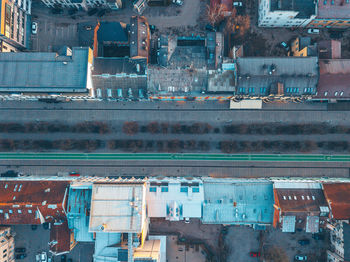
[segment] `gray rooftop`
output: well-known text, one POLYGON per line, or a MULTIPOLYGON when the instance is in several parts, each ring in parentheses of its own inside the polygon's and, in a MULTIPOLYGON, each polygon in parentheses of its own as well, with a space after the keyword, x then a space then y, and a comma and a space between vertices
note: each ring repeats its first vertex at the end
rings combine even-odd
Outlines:
POLYGON ((209 224, 269 224, 273 222, 273 187, 271 182, 263 180, 256 182, 249 180, 236 181, 232 180, 231 182, 212 179, 208 179, 203 183, 204 189, 203 217, 202 222, 209 224))
POLYGON ((275 93, 278 85, 283 86, 284 94, 300 95, 305 94, 312 94, 316 93, 316 88, 318 80, 318 57, 241 57, 237 59, 238 71, 238 93, 256 95, 267 95, 275 93))
POLYGON ((308 18, 312 15, 316 15, 316 2, 313 0, 271 0, 271 11, 294 11, 299 12, 296 18, 308 18))
POLYGON ((55 53, 51 53, 35 52, 31 53, 27 52, 19 53, 0 53, 0 92, 87 92, 87 80, 89 48, 75 47, 72 52, 72 56, 59 56, 55 53))
POLYGON ((343 229, 344 247, 344 257, 345 261, 346 261, 350 260, 350 225, 348 223, 344 222, 343 223, 343 229))

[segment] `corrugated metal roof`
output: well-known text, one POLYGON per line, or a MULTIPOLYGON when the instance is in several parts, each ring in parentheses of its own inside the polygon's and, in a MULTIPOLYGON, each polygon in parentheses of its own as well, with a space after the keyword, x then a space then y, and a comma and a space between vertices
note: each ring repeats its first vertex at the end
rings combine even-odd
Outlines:
POLYGON ((204 195, 203 214, 202 223, 247 224, 252 224, 256 223, 265 224, 270 224, 273 220, 273 187, 271 182, 267 181, 253 182, 250 180, 240 182, 240 181, 229 183, 231 181, 220 180, 210 182, 208 181, 204 181, 204 195))
POLYGON ((332 214, 334 218, 339 220, 346 219, 350 219, 350 183, 333 183, 331 184, 323 184, 324 192, 326 198, 330 206, 332 214))
POLYGON ((79 48, 75 47, 72 56, 59 56, 55 53, 26 52, 22 53, 0 53, 0 91, 7 92, 12 91, 35 92, 46 92, 49 90, 52 92, 87 92, 86 88, 88 67, 88 60, 89 48, 79 48))
POLYGON ((140 233, 142 230, 145 218, 145 183, 135 184, 93 184, 90 216, 89 231, 94 232, 129 232, 140 233))
POLYGON ((319 231, 319 220, 320 220, 318 216, 307 216, 306 222, 306 226, 305 231, 308 233, 318 233, 319 231))
POLYGON ((283 216, 282 219, 282 232, 295 232, 295 227, 296 217, 294 216, 283 216))
POLYGON ((67 190, 69 185, 69 181, 25 181, 17 180, 15 181, 0 181, 0 224, 40 224, 48 220, 52 220, 53 217, 58 218, 65 215, 64 211, 67 194, 67 190))

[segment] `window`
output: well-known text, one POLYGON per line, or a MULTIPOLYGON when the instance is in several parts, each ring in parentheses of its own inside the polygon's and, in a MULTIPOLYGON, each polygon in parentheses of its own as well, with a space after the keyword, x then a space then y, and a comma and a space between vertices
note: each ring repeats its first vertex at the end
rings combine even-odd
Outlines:
POLYGON ((199 187, 193 187, 192 190, 193 193, 199 193, 199 187))
POLYGON ((181 192, 187 193, 188 191, 188 187, 181 187, 180 189, 180 193, 181 192))
POLYGON ((161 192, 168 192, 168 187, 161 187, 161 192))
POLYGON ((149 192, 157 192, 157 188, 155 187, 150 187, 149 190, 149 192))

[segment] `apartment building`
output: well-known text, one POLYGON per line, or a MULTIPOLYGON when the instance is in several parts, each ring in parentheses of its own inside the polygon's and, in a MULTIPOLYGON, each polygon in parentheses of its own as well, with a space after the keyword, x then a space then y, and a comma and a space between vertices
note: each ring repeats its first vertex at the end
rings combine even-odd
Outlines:
POLYGON ((317 15, 310 23, 307 27, 322 28, 336 28, 341 29, 341 28, 345 29, 350 27, 350 0, 318 0, 317 3, 318 8, 317 15))
POLYGON ((308 25, 316 16, 317 6, 314 0, 260 0, 259 5, 259 12, 258 25, 261 27, 304 27, 308 25))
POLYGON ((0 39, 7 43, 5 46, 1 45, 1 52, 3 49, 6 51, 8 47, 7 45, 11 45, 14 48, 24 49, 28 47, 28 43, 27 26, 30 26, 31 2, 31 0, 20 0, 16 1, 12 0, 0 0, 0 39))
POLYGON ((115 10, 122 8, 122 0, 42 0, 42 1, 47 7, 54 8, 73 8, 87 10, 90 8, 101 7, 110 9, 115 10))
POLYGON ((15 261, 14 256, 14 245, 15 247, 14 241, 14 237, 15 236, 11 235, 11 228, 9 227, 0 227, 0 262, 13 262, 15 261))

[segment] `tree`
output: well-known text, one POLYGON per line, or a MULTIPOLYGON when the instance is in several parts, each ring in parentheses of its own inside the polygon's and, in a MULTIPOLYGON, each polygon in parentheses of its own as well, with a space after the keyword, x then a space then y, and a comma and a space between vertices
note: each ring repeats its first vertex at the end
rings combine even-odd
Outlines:
POLYGON ((125 122, 123 126, 123 131, 124 133, 129 135, 133 135, 137 133, 139 129, 138 123, 133 121, 131 122, 125 122))
POLYGON ((249 30, 250 26, 250 17, 247 15, 237 15, 236 9, 234 9, 231 15, 227 20, 225 31, 230 34, 234 33, 238 33, 241 37, 242 36, 249 30))
POLYGON ((209 6, 208 4, 207 9, 207 18, 211 25, 214 26, 220 23, 224 18, 225 7, 223 4, 219 4, 217 5, 209 6))
POLYGON ((148 132, 154 134, 159 133, 159 126, 158 122, 152 122, 148 124, 147 128, 148 132))

